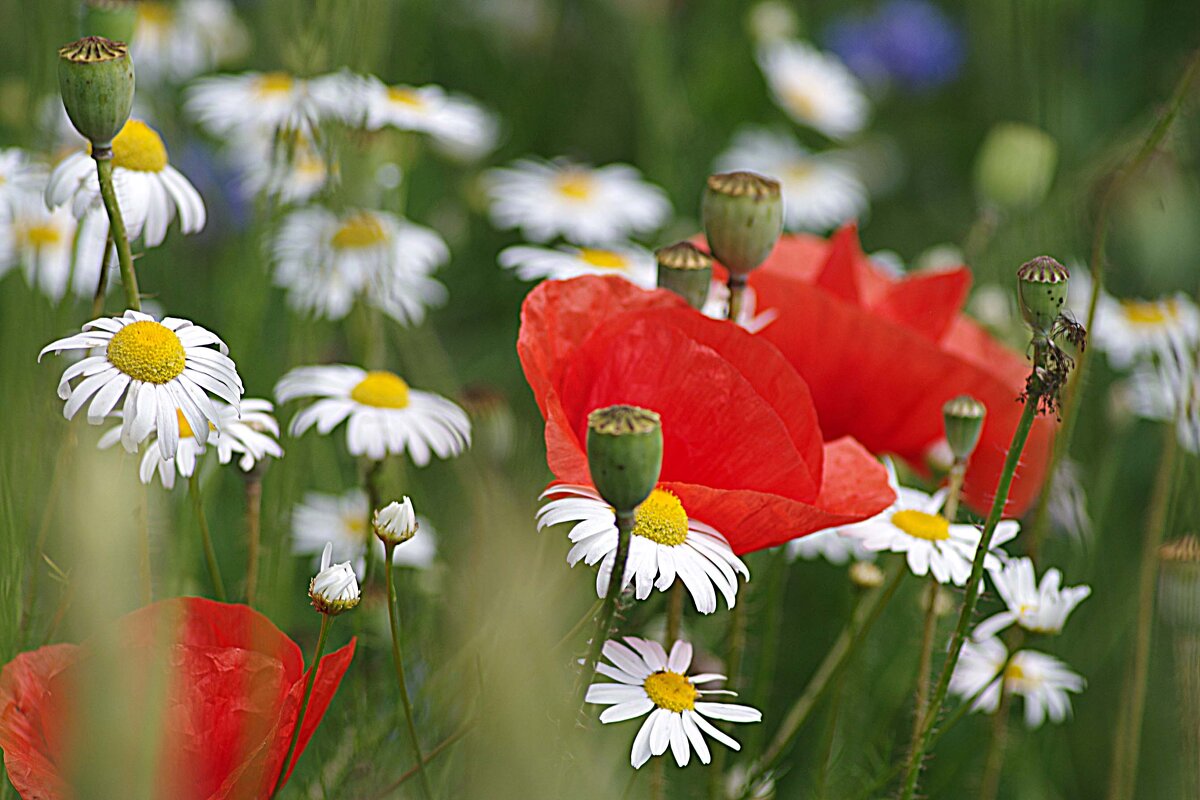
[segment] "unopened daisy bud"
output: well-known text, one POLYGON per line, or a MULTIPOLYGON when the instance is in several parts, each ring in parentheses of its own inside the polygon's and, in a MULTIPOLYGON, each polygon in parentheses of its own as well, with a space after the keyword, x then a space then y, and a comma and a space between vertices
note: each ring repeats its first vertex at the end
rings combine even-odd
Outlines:
POLYGON ((1057 158, 1057 144, 1050 135, 1035 127, 1017 123, 1004 123, 994 126, 985 139, 975 164, 975 185, 977 194, 984 202, 1001 209, 1017 210, 1035 207, 1044 199, 1053 179, 1057 158))
POLYGON ((1018 284, 1018 297, 1022 315, 1028 324, 1037 332, 1045 334, 1049 332, 1060 315, 1068 294, 1069 270, 1050 256, 1040 256, 1022 265, 1017 272, 1018 284))
POLYGON ((731 272, 731 281, 742 280, 768 257, 782 232, 783 206, 781 187, 778 181, 746 170, 712 175, 708 179, 702 202, 702 213, 705 232, 713 256, 731 272))
POLYGON ((1158 554, 1160 565, 1158 595, 1158 609, 1163 619, 1174 627, 1194 631, 1200 631, 1200 539, 1193 535, 1189 535, 1175 541, 1164 544, 1159 549, 1158 554))
POLYGON ((134 90, 134 71, 127 45, 97 36, 90 36, 59 48, 58 77, 61 96, 70 120, 78 132, 91 142, 94 153, 110 151, 113 138, 121 131, 131 112, 134 90))
POLYGON ((335 616, 356 606, 360 599, 360 591, 356 574, 350 563, 331 564, 332 543, 327 543, 322 554, 320 571, 310 581, 309 594, 313 607, 323 614, 330 616, 335 616))
POLYGON ((985 406, 978 400, 968 395, 960 395, 946 402, 943 407, 943 413, 946 441, 956 460, 964 462, 970 457, 979 441, 986 412, 985 406))
POLYGON ((882 585, 884 580, 884 575, 881 569, 874 563, 867 561, 856 561, 849 567, 849 576, 852 583, 859 588, 866 589, 876 588, 882 585))
POLYGON ((134 34, 138 18, 137 5, 133 0, 85 0, 83 4, 82 28, 81 34, 85 36, 96 36, 119 42, 130 42, 134 34))
POLYGON ((592 411, 588 417, 587 454, 592 481, 600 496, 618 512, 633 512, 654 490, 661 470, 663 446, 660 416, 653 411, 629 405, 615 405, 592 411))
POLYGON ((712 258, 697 247, 688 242, 681 242, 658 249, 655 253, 657 264, 657 283, 659 287, 667 289, 681 296, 695 309, 701 309, 706 303, 712 278, 712 258))
POLYGON ((372 525, 375 535, 382 540, 385 545, 395 546, 412 539, 418 528, 418 524, 410 498, 405 496, 402 501, 391 503, 383 509, 377 509, 374 513, 372 525))

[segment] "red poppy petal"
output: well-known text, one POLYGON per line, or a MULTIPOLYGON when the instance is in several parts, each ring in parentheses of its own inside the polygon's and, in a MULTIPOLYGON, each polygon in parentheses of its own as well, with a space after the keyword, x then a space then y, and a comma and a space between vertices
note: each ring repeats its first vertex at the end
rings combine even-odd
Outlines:
POLYGON ((65 800, 69 793, 47 744, 42 718, 48 702, 50 680, 76 660, 78 647, 70 644, 59 644, 20 654, 5 666, 0 676, 0 747, 3 751, 5 768, 8 778, 22 797, 46 800, 65 800))
POLYGON ((971 273, 964 267, 952 270, 942 270, 911 274, 891 286, 883 297, 873 306, 873 310, 883 318, 901 324, 933 341, 940 341, 951 328, 959 316, 959 311, 966 299, 971 283, 971 273))
MULTIPOLYGON (((848 224, 840 229, 831 237, 828 255, 813 283, 833 295, 847 302, 856 304, 862 302, 859 281, 859 262, 865 260, 858 241, 857 227, 853 224, 848 224)), ((870 278, 869 272, 863 276, 870 278)))

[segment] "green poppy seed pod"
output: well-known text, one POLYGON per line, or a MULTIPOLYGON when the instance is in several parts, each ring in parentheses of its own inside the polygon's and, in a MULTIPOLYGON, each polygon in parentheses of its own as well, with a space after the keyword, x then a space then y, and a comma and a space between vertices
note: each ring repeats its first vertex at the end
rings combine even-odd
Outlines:
POLYGON ((127 121, 132 107, 134 88, 134 71, 127 45, 100 37, 89 36, 60 48, 58 73, 60 90, 65 108, 76 130, 91 142, 94 153, 102 154, 110 150, 112 141, 127 121))
POLYGON ((1043 201, 1053 180, 1057 161, 1057 143, 1051 136, 1038 128, 1018 123, 1002 123, 993 127, 984 140, 975 165, 975 190, 982 202, 1007 211, 1034 208, 1043 201))
POLYGON ((1023 318, 1037 332, 1048 333, 1061 313, 1068 294, 1069 270, 1050 256, 1039 256, 1024 264, 1018 269, 1018 298, 1023 318))
POLYGON ((961 395, 948 400, 943 407, 943 416, 946 439, 952 453, 957 461, 964 462, 970 457, 978 443, 986 414, 986 408, 980 401, 968 395, 961 395))
POLYGON ((768 257, 782 233, 783 204, 780 184, 774 180, 752 172, 740 171, 713 175, 708 178, 702 202, 702 215, 707 240, 713 256, 730 271, 732 278, 743 279, 768 257))
POLYGON ((680 242, 659 249, 655 253, 657 264, 657 278, 658 286, 669 290, 681 296, 694 308, 698 310, 704 306, 708 296, 712 278, 712 258, 697 247, 688 242, 680 242))
POLYGON ((650 494, 657 484, 662 465, 663 443, 660 416, 653 411, 629 405, 616 405, 592 411, 588 416, 587 455, 593 484, 603 499, 619 512, 633 512, 650 494))
POLYGON ((103 37, 116 42, 128 42, 132 40, 138 20, 137 4, 131 0, 84 0, 81 27, 81 35, 103 37))
POLYGON ((1177 540, 1163 544, 1158 551, 1159 562, 1158 609, 1163 620, 1177 629, 1200 632, 1200 540, 1194 535, 1187 535, 1177 540))

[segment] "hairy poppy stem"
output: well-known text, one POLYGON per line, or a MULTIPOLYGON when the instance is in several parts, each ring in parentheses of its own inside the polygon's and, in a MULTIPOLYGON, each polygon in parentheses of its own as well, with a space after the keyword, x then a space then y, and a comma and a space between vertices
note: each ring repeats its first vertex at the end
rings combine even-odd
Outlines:
POLYGON ((321 614, 322 620, 314 657, 309 670, 301 705, 292 734, 288 750, 283 761, 277 781, 269 797, 274 798, 286 781, 289 771, 289 766, 295 752, 303 725, 318 671, 325 647, 328 631, 332 624, 333 616, 329 614, 321 614))
POLYGON ((98 150, 94 153, 101 196, 109 219, 110 234, 116 247, 120 266, 127 307, 136 311, 141 311, 139 290, 128 237, 115 189, 113 178, 113 160, 111 148, 105 152, 98 150))
POLYGON ((424 767, 425 761, 415 723, 412 705, 405 676, 400 641, 399 611, 394 579, 392 561, 396 545, 391 543, 385 543, 384 572, 388 603, 389 620, 392 642, 392 658, 411 744, 421 785, 422 793, 427 800, 432 800, 433 793, 427 772, 424 767))
POLYGON ((198 471, 194 471, 188 479, 188 486, 189 494, 200 532, 207 565, 216 598, 222 602, 226 602, 226 594, 204 509, 200 488, 198 471))
POLYGON ((586 692, 599 660, 604 642, 609 638, 623 579, 633 530, 636 523, 635 513, 631 511, 617 511, 616 516, 618 532, 618 544, 606 592, 587 655, 579 679, 578 695, 581 703, 580 716, 584 715, 586 692))

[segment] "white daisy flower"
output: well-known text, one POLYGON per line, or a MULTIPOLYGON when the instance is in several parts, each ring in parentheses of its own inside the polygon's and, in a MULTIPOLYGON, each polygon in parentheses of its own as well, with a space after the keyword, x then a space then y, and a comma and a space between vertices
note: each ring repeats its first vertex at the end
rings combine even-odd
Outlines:
MULTIPOLYGON (((71 273, 76 221, 67 208, 48 211, 39 193, 25 192, 14 196, 9 218, 0 217, 0 276, 16 265, 21 265, 28 286, 39 290, 56 303, 64 296, 71 273)), ((94 293, 96 287, 93 283, 87 295, 94 293)))
POLYGON ((1190 453, 1200 452, 1200 374, 1197 370, 1197 355, 1193 345, 1179 340, 1170 340, 1152 361, 1144 361, 1138 364, 1129 378, 1115 387, 1120 392, 1132 413, 1141 418, 1154 421, 1175 423, 1178 443, 1190 453))
POLYGON ((38 163, 25 151, 19 148, 0 149, 0 221, 7 219, 17 206, 23 203, 23 198, 30 193, 42 191, 47 177, 45 167, 38 163))
POLYGON ((639 171, 629 165, 615 164, 597 168, 563 159, 550 162, 522 158, 509 167, 490 170, 485 177, 492 222, 501 229, 519 228, 526 240, 544 242, 558 236, 580 245, 597 245, 622 240, 634 233, 644 233, 657 229, 669 215, 671 208, 664 191, 642 180, 639 171))
MULTIPOLYGON (((206 208, 198 192, 182 174, 169 164, 167 151, 159 134, 141 120, 129 119, 113 141, 113 182, 130 242, 140 237, 145 247, 156 247, 164 241, 169 223, 178 215, 181 231, 186 235, 202 230, 206 222, 206 208)), ((80 294, 95 292, 109 228, 109 221, 101 198, 95 163, 87 151, 76 151, 64 159, 53 169, 45 190, 46 204, 52 209, 69 203, 74 217, 81 221, 76 256, 75 289, 80 294)))
MULTIPOLYGON (((952 523, 940 514, 947 495, 944 489, 932 495, 899 485, 893 462, 886 460, 889 482, 896 494, 896 500, 890 507, 871 519, 834 529, 844 535, 859 539, 867 550, 905 553, 909 568, 915 575, 922 576, 931 573, 939 583, 963 586, 969 579, 974 558, 980 541, 981 531, 973 525, 952 523)), ((1013 520, 1002 520, 995 529, 991 545, 995 548, 1015 538, 1019 531, 1019 523, 1013 520)), ((985 557, 985 566, 990 569, 997 569, 1006 555, 993 548, 985 557)))
MULTIPOLYGON (((325 109, 315 96, 310 82, 281 71, 212 76, 198 79, 186 91, 185 110, 206 129, 220 137, 251 134, 272 138, 281 132, 297 132, 311 139, 315 137, 315 129, 325 109)), ((343 108, 351 107, 352 99, 342 97, 343 108)), ((331 92, 325 99, 335 103, 338 98, 331 92)), ((327 110, 336 115, 336 108, 327 110)))
POLYGON ((821 557, 831 564, 842 566, 851 561, 875 561, 875 552, 866 548, 864 544, 858 539, 842 535, 835 529, 829 529, 788 541, 786 548, 786 554, 789 560, 800 558, 811 561, 821 557))
POLYGON ((1071 715, 1070 693, 1084 690, 1086 681, 1060 660, 1050 655, 1034 650, 1019 650, 1009 662, 1006 646, 996 638, 976 642, 968 639, 964 642, 962 652, 950 681, 949 690, 965 700, 979 694, 971 709, 993 714, 1000 703, 1001 683, 1004 691, 1021 696, 1025 699, 1025 723, 1031 729, 1039 727, 1046 719, 1059 724, 1071 715), (1003 680, 997 679, 1003 669, 1003 680))
POLYGON ((87 415, 89 424, 100 425, 124 397, 120 440, 127 452, 135 452, 140 443, 156 432, 162 457, 173 458, 179 448, 181 415, 201 445, 208 441, 211 423, 219 430, 225 423, 207 393, 211 393, 237 408, 244 388, 224 341, 208 330, 183 319, 166 317, 159 323, 147 314, 128 309, 122 317, 101 317, 85 324, 81 333, 53 342, 42 349, 38 360, 48 352, 105 348, 103 355, 91 355, 67 367, 59 381, 58 396, 65 401, 64 416, 70 420, 90 400, 87 415), (83 379, 72 385, 74 378, 83 379))
POLYGON ((749 170, 773 177, 781 183, 784 202, 784 225, 789 230, 825 232, 859 216, 868 208, 868 194, 853 162, 836 152, 809 153, 792 134, 761 128, 746 128, 736 134, 730 146, 716 161, 716 171, 749 170))
POLYGON ((564 280, 585 275, 618 275, 643 288, 655 288, 657 284, 657 263, 653 252, 633 244, 624 244, 605 247, 583 248, 565 245, 552 248, 523 245, 506 248, 499 254, 498 261, 503 268, 513 270, 522 281, 534 281, 543 279, 564 280))
MULTIPOLYGON (((185 478, 191 477, 195 472, 198 461, 205 450, 205 446, 197 441, 186 419, 177 410, 177 416, 179 427, 179 443, 174 457, 164 458, 159 446, 159 440, 153 433, 149 438, 139 466, 139 479, 144 485, 149 485, 157 474, 160 484, 169 491, 174 488, 177 474, 185 478)), ((121 435, 121 426, 118 425, 105 433, 98 442, 98 448, 106 449, 117 443, 121 435)), ((215 431, 210 426, 210 441, 215 431)), ((119 411, 114 416, 121 416, 119 411)))
POLYGON ((355 366, 331 365, 295 368, 283 376, 274 389, 279 403, 302 397, 318 397, 317 401, 297 414, 291 422, 290 433, 298 437, 315 424, 319 433, 326 434, 348 418, 347 443, 350 454, 378 461, 389 455, 398 455, 407 451, 417 466, 426 466, 434 455, 443 459, 461 454, 470 444, 470 422, 465 412, 450 400, 435 394, 410 388, 406 382, 394 373, 383 370, 368 371, 355 366))
MULTIPOLYGON (((360 489, 352 489, 341 495, 333 495, 314 492, 306 493, 304 500, 292 510, 291 524, 293 541, 292 552, 298 555, 317 555, 327 543, 331 543, 333 558, 351 562, 357 574, 364 574, 366 554, 369 548, 373 558, 381 562, 385 553, 383 542, 373 535, 368 519, 370 512, 368 496, 360 489)), ((395 547, 392 564, 423 569, 432 566, 437 550, 437 535, 427 518, 416 514, 418 534, 401 546, 395 547)))
POLYGON ((241 188, 247 195, 256 196, 260 193, 286 204, 298 204, 309 200, 324 189, 335 170, 331 169, 324 155, 308 136, 292 132, 283 143, 272 137, 251 135, 236 137, 229 150, 229 159, 239 173, 241 188))
POLYGON ((711 754, 704 733, 735 751, 741 746, 712 724, 709 719, 737 722, 761 722, 761 712, 748 706, 704 701, 703 697, 710 695, 736 695, 728 690, 702 690, 697 686, 724 679, 723 675, 711 674, 686 675, 693 657, 692 644, 676 640, 669 655, 658 642, 624 636, 624 643, 613 640, 606 641, 601 652, 612 664, 598 663, 597 672, 617 682, 590 684, 585 697, 587 703, 610 706, 599 715, 602 723, 620 722, 649 714, 636 736, 632 745, 631 765, 638 769, 653 756, 663 755, 669 747, 678 765, 682 767, 688 765, 693 748, 703 764, 711 763, 711 754))
POLYGON ((230 0, 179 0, 175 2, 164 2, 160 0, 141 0, 137 4, 137 22, 130 48, 137 58, 137 77, 139 84, 151 85, 164 81, 181 82, 206 72, 245 53, 250 43, 248 32, 238 18, 230 0))
MULTIPOLYGON (((634 584, 636 599, 645 600, 654 588, 666 592, 678 579, 683 582, 699 611, 706 614, 717 610, 717 590, 724 596, 728 607, 734 607, 738 586, 737 573, 749 580, 748 568, 734 553, 722 534, 707 524, 689 517, 677 496, 668 490, 657 489, 638 507, 621 588, 634 584)), ((581 561, 590 566, 601 563, 596 578, 596 590, 599 597, 605 596, 615 560, 618 538, 615 512, 592 487, 570 484, 556 484, 544 491, 540 499, 551 498, 537 513, 538 530, 566 522, 574 523, 568 537, 574 544, 566 559, 572 567, 581 561)))
POLYGON ((1048 506, 1048 512, 1051 520, 1056 528, 1067 533, 1078 543, 1087 542, 1092 536, 1092 523, 1088 509, 1088 500, 1081 477, 1079 464, 1071 459, 1063 457, 1055 469, 1048 506))
POLYGON ((322 554, 318 573, 310 582, 309 595, 315 608, 323 614, 335 615, 355 607, 360 599, 360 589, 357 576, 348 562, 332 563, 331 545, 327 543, 322 554))
POLYGON ((386 212, 356 210, 340 215, 314 206, 289 213, 274 240, 275 282, 288 290, 289 303, 296 309, 339 320, 347 315, 357 299, 373 305, 401 324, 419 324, 428 308, 445 302, 446 288, 429 275, 449 258, 449 250, 438 233, 386 212))
POLYGON ((865 125, 869 110, 868 102, 859 81, 843 63, 833 55, 821 52, 809 44, 795 40, 767 42, 759 48, 758 61, 775 101, 792 119, 833 139, 842 139, 861 131, 865 125))
POLYGON ((1053 568, 1047 570, 1039 584, 1036 579, 1033 563, 1028 557, 1011 560, 998 568, 990 571, 992 581, 1006 606, 1006 610, 978 623, 971 636, 977 641, 989 638, 1015 623, 1025 630, 1037 634, 1056 634, 1061 632, 1067 618, 1077 605, 1090 595, 1091 589, 1086 585, 1062 588, 1062 572, 1053 568))
MULTIPOLYGON (((774 321, 778 316, 778 309, 768 309, 759 313, 757 309, 757 298, 753 287, 748 287, 744 290, 742 306, 736 324, 751 333, 758 333, 774 321)), ((726 283, 714 280, 711 285, 702 313, 710 318, 723 320, 727 318, 730 293, 726 283)))
POLYGON ((1126 369, 1140 362, 1167 354, 1176 346, 1193 347, 1200 342, 1200 311, 1195 302, 1182 293, 1153 300, 1126 299, 1120 300, 1103 293, 1098 299, 1094 335, 1089 336, 1089 344, 1105 353, 1110 363, 1117 369, 1126 369))

